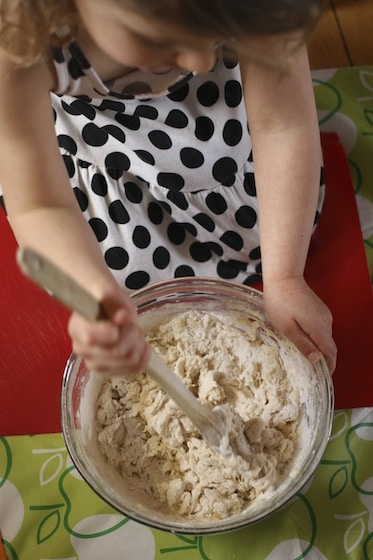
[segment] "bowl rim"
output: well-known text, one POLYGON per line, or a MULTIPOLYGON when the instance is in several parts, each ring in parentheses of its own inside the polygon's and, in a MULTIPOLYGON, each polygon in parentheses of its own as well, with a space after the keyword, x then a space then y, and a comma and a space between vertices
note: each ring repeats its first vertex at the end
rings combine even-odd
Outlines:
MULTIPOLYGON (((112 495, 103 494, 100 490, 98 483, 86 468, 85 462, 80 456, 76 448, 73 435, 75 431, 69 410, 70 396, 74 383, 69 383, 74 372, 74 365, 78 373, 82 359, 72 352, 67 361, 64 369, 61 388, 60 409, 63 439, 72 462, 83 479, 100 498, 122 514, 135 521, 154 529, 173 533, 197 535, 209 535, 225 533, 241 529, 259 522, 287 506, 308 482, 312 478, 325 450, 331 436, 334 408, 334 389, 331 376, 324 357, 318 362, 312 365, 325 382, 325 393, 327 416, 324 420, 326 428, 321 439, 320 444, 310 459, 307 475, 303 472, 293 487, 290 494, 272 501, 270 511, 262 511, 247 519, 241 514, 215 521, 203 522, 195 522, 193 527, 182 522, 168 522, 158 521, 153 517, 149 518, 144 514, 128 509, 112 495)), ((255 288, 227 280, 202 277, 187 277, 161 281, 142 288, 131 294, 132 299, 139 301, 139 311, 146 305, 149 294, 152 300, 159 296, 164 289, 179 289, 187 282, 189 288, 181 290, 183 294, 205 294, 208 287, 211 295, 219 295, 219 288, 225 287, 234 291, 238 290, 243 297, 249 294, 259 299, 262 304, 264 294, 255 288), (196 292, 191 284, 202 284, 204 289, 196 292)))

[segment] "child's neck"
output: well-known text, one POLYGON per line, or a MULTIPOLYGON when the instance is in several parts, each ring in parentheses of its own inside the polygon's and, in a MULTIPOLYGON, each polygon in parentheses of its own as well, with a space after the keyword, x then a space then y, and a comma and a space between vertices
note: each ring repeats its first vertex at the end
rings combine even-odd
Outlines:
POLYGON ((81 48, 88 60, 103 82, 110 81, 123 76, 127 73, 131 72, 133 68, 122 65, 107 55, 97 46, 83 27, 79 27, 76 37, 77 42, 81 48))

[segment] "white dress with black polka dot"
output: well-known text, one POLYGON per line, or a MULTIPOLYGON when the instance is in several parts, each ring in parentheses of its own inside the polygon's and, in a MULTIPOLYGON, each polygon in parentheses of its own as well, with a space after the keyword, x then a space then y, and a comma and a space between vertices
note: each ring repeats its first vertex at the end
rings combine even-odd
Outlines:
POLYGON ((257 216, 257 203, 251 151, 238 64, 224 62, 220 53, 214 70, 204 74, 181 73, 175 70, 160 75, 134 71, 111 83, 103 83, 89 63, 77 44, 73 42, 67 48, 52 50, 58 78, 56 90, 51 94, 59 144, 79 205, 96 236, 108 265, 121 285, 131 291, 158 280, 191 275, 217 277, 248 283, 259 278, 261 269, 257 216))

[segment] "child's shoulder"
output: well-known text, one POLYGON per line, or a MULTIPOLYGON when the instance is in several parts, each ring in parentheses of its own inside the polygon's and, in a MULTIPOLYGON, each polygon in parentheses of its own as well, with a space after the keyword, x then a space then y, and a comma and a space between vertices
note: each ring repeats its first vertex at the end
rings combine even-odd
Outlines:
POLYGON ((17 91, 27 90, 30 94, 45 90, 50 91, 53 87, 55 79, 55 74, 51 61, 44 58, 34 64, 25 66, 17 64, 4 55, 0 55, 0 77, 1 75, 0 85, 3 95, 8 91, 12 95, 17 91))

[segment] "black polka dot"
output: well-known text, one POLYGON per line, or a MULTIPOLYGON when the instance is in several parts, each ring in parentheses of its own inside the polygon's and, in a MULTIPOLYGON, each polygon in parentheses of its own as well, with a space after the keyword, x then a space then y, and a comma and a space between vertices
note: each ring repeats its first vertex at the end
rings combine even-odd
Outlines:
POLYGON ((96 237, 99 242, 105 240, 108 234, 108 229, 104 221, 98 218, 93 218, 89 220, 89 224, 94 232, 96 237))
POLYGON ((141 203, 143 199, 143 194, 141 189, 136 183, 129 181, 123 184, 126 197, 130 202, 137 204, 141 203))
POLYGON ((186 211, 189 205, 187 200, 184 194, 177 191, 169 191, 167 194, 167 198, 174 204, 179 208, 186 211))
POLYGON ((57 136, 59 146, 64 149, 70 154, 72 155, 76 155, 77 151, 77 145, 73 138, 69 137, 71 136, 61 134, 57 136))
POLYGON ((204 213, 199 213, 193 217, 195 221, 200 224, 203 228, 210 232, 213 232, 215 228, 215 223, 212 219, 211 217, 204 213))
POLYGON ((69 178, 71 179, 75 174, 75 165, 73 159, 72 160, 71 156, 67 155, 63 154, 65 155, 62 155, 63 161, 67 170, 69 178))
POLYGON ((66 60, 63 52, 61 48, 53 47, 51 50, 53 60, 58 63, 62 63, 66 60))
POLYGON ((262 264, 260 261, 255 267, 255 271, 259 274, 262 274, 262 264))
POLYGON ((82 132, 82 136, 84 140, 88 145, 93 146, 102 146, 106 144, 108 140, 108 134, 106 130, 97 126, 93 123, 88 123, 83 127, 82 132))
POLYGON ((221 260, 218 264, 217 268, 217 272, 220 277, 220 278, 224 278, 226 280, 233 280, 233 278, 237 278, 239 270, 233 268, 227 263, 221 260))
POLYGON ((226 261, 220 261, 217 268, 218 274, 222 277, 226 279, 232 279, 237 277, 240 271, 245 271, 247 267, 247 263, 239 261, 233 260, 226 261))
POLYGON ((185 230, 180 224, 176 223, 172 223, 167 227, 167 232, 168 238, 172 244, 176 245, 180 245, 185 241, 186 235, 185 230))
POLYGON ((105 159, 105 166, 110 169, 123 171, 127 171, 130 167, 130 161, 128 157, 124 153, 120 152, 111 152, 105 159))
POLYGON ((80 65, 75 58, 72 58, 68 63, 69 74, 70 74, 72 78, 76 80, 80 77, 84 76, 84 73, 80 65))
POLYGON ((198 150, 190 147, 185 147, 180 152, 180 158, 184 166, 191 169, 194 169, 202 166, 204 162, 204 157, 202 153, 198 150))
MULTIPOLYGON (((61 105, 65 112, 70 115, 78 116, 81 113, 71 104, 70 104, 63 100, 61 100, 61 105)), ((92 118, 91 120, 93 120, 92 118)))
POLYGON ((112 168, 108 167, 110 168, 107 168, 107 171, 111 178, 112 178, 115 180, 116 180, 120 179, 123 174, 123 170, 112 168))
POLYGON ((229 263, 222 261, 221 260, 218 264, 217 269, 218 276, 224 279, 233 279, 237 277, 239 273, 239 270, 229 265, 229 263))
POLYGON ((160 186, 167 188, 171 190, 180 190, 183 188, 185 183, 183 178, 180 174, 170 173, 160 172, 157 177, 157 181, 160 186))
POLYGON ((120 113, 123 113, 125 109, 125 105, 121 102, 113 100, 108 99, 104 99, 98 107, 99 110, 104 111, 109 110, 120 113))
POLYGON ((253 172, 246 172, 244 178, 244 188, 246 193, 250 196, 256 196, 256 189, 255 176, 253 172))
POLYGON ((199 242, 195 242, 191 244, 190 249, 190 253, 192 258, 197 262, 206 262, 211 259, 212 255, 211 256, 211 251, 207 244, 199 242))
POLYGON ((231 231, 226 231, 220 238, 221 241, 231 248, 239 252, 242 248, 244 243, 242 238, 237 232, 231 231))
POLYGON ((149 246, 150 242, 150 235, 148 230, 143 226, 136 226, 133 232, 133 236, 132 237, 134 245, 138 248, 143 249, 149 246))
POLYGON ((259 274, 250 274, 242 283, 245 285, 251 285, 262 281, 262 276, 259 274))
POLYGON ((69 47, 74 56, 73 60, 75 59, 79 64, 82 69, 87 70, 91 67, 90 64, 85 55, 80 49, 78 45, 76 43, 72 43, 69 47))
MULTIPOLYGON (((77 99, 79 99, 84 102, 89 104, 92 103, 92 98, 90 96, 82 94, 77 94, 77 99)), ((96 111, 96 108, 95 109, 96 111)))
POLYGON ((207 81, 198 88, 197 93, 197 98, 201 105, 208 107, 212 106, 218 101, 219 97, 219 89, 216 83, 211 81, 207 81))
POLYGON ((128 115, 120 113, 122 114, 116 114, 115 118, 120 124, 129 129, 133 131, 139 130, 140 126, 140 118, 134 115, 128 115))
POLYGON ((170 254, 168 250, 164 247, 159 247, 154 250, 153 255, 153 260, 154 266, 158 269, 162 270, 164 269, 169 265, 170 261, 170 254))
POLYGON ((108 187, 106 178, 101 174, 99 173, 95 173, 92 178, 91 183, 91 187, 94 193, 99 196, 106 196, 108 191, 108 187))
POLYGON ((133 273, 128 276, 125 282, 126 287, 129 289, 133 290, 137 290, 142 288, 148 284, 150 280, 150 278, 149 274, 145 271, 138 271, 133 273))
POLYGON ((179 110, 174 109, 170 111, 165 121, 165 124, 171 127, 179 129, 184 128, 188 125, 188 118, 185 114, 185 113, 179 110))
POLYGON ((148 105, 142 104, 141 104, 136 107, 134 114, 135 116, 149 119, 150 120, 156 120, 158 117, 158 112, 156 108, 148 105))
POLYGON ((80 208, 83 213, 86 209, 87 211, 89 201, 87 196, 82 190, 77 187, 74 188, 74 193, 77 200, 80 208))
POLYGON ((191 72, 187 72, 189 73, 186 73, 175 82, 168 86, 168 91, 171 93, 176 90, 187 84, 189 80, 193 77, 193 73, 191 72))
POLYGON ((239 105, 242 99, 242 88, 240 82, 236 80, 230 80, 226 82, 224 92, 225 101, 228 107, 235 107, 239 105))
POLYGON ((197 232, 198 234, 196 227, 192 224, 188 222, 181 222, 181 224, 185 231, 186 231, 191 235, 194 237, 197 237, 197 232))
POLYGON ((130 221, 130 217, 125 207, 121 201, 117 200, 112 202, 109 206, 109 214, 111 218, 115 223, 120 224, 125 224, 129 222, 130 221))
POLYGON ((210 211, 217 215, 220 215, 224 213, 227 209, 227 204, 223 196, 218 193, 211 193, 207 195, 206 200, 206 204, 210 211))
POLYGON ((126 137, 124 131, 118 127, 114 125, 107 125, 102 128, 104 129, 108 134, 116 139, 121 143, 125 143, 126 137))
POLYGON ((172 143, 171 139, 168 134, 160 130, 154 130, 150 132, 149 132, 148 136, 152 144, 159 149, 164 150, 170 149, 172 147, 172 143))
POLYGON ((219 256, 222 256, 224 252, 222 246, 215 242, 206 242, 205 245, 209 250, 219 256))
POLYGON ((248 206, 243 206, 238 210, 236 211, 235 216, 236 222, 242 227, 250 229, 256 224, 257 219, 257 215, 254 209, 248 206))
POLYGON ((237 171, 237 163, 233 158, 225 157, 220 159, 214 164, 212 172, 215 180, 221 183, 225 180, 233 176, 237 171))
POLYGON ((117 247, 112 247, 106 251, 104 256, 107 264, 111 269, 116 270, 122 270, 127 266, 129 261, 129 257, 127 251, 122 247, 115 246, 117 247))
POLYGON ((197 117, 195 125, 195 135, 199 140, 204 141, 208 141, 213 136, 214 132, 214 123, 209 117, 201 116, 202 117, 197 117))
POLYGON ((160 225, 162 223, 163 219, 163 211, 160 205, 154 202, 150 202, 148 206, 148 215, 150 222, 156 225, 160 225))
POLYGON ((228 178, 223 181, 222 180, 222 185, 228 187, 230 187, 234 185, 235 181, 235 175, 232 176, 228 178))
POLYGON ((171 93, 167 95, 168 98, 173 101, 177 102, 181 102, 185 100, 188 95, 189 91, 189 87, 188 83, 186 83, 182 86, 177 88, 171 93))
POLYGON ((175 278, 179 278, 186 277, 195 276, 195 273, 191 267, 186 265, 181 265, 175 269, 174 276, 175 278))
POLYGON ((249 254, 249 258, 252 260, 257 260, 261 258, 261 250, 259 245, 251 250, 249 254))
POLYGON ((154 165, 155 164, 155 160, 152 154, 149 152, 145 150, 136 150, 134 151, 139 158, 146 163, 150 165, 154 165))
POLYGON ((84 115, 87 119, 92 120, 94 120, 96 116, 96 111, 94 107, 83 101, 78 99, 79 100, 74 100, 69 106, 69 111, 71 114, 80 115, 84 115))
POLYGON ((242 125, 238 120, 234 119, 229 119, 226 123, 223 130, 223 138, 226 144, 230 146, 235 146, 241 141, 242 135, 242 125))
POLYGON ((166 212, 170 215, 172 214, 172 210, 170 205, 167 202, 163 201, 159 201, 159 203, 166 212))

